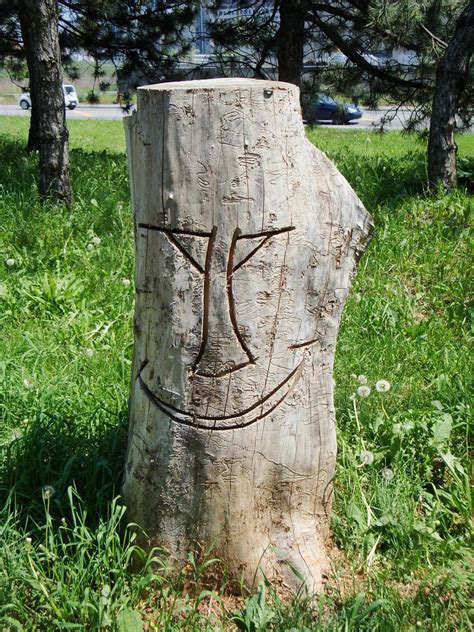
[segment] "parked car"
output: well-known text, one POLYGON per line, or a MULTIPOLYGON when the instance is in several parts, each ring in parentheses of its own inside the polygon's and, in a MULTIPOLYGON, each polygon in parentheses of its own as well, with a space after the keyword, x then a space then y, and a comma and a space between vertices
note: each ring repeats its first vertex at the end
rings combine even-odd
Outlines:
MULTIPOLYGON (((63 84, 63 90, 65 106, 72 110, 77 106, 79 102, 77 94, 75 89, 73 85, 67 84, 63 84)), ((18 99, 19 104, 22 109, 27 110, 31 107, 31 98, 29 92, 25 92, 20 95, 18 99)))
POLYGON ((336 124, 346 124, 350 121, 362 118, 362 111, 358 106, 351 104, 339 103, 327 95, 321 94, 315 101, 311 102, 308 109, 306 118, 309 123, 319 120, 325 121, 329 120, 336 124))

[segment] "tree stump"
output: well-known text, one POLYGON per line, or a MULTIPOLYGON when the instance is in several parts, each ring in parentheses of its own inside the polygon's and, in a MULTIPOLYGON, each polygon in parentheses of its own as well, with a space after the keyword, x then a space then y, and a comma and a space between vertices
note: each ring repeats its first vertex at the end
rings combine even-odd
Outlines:
POLYGON ((197 545, 212 547, 212 555, 224 561, 232 577, 252 587, 261 574, 295 588, 303 577, 310 591, 319 590, 328 563, 325 549, 336 455, 332 368, 338 324, 356 263, 368 240, 371 220, 355 193, 329 160, 305 138, 296 86, 284 83, 243 79, 219 79, 147 86, 138 90, 138 111, 125 119, 136 238, 136 286, 135 335, 129 436, 123 493, 129 519, 144 528, 151 544, 167 548, 176 564, 186 563, 186 553, 197 545))

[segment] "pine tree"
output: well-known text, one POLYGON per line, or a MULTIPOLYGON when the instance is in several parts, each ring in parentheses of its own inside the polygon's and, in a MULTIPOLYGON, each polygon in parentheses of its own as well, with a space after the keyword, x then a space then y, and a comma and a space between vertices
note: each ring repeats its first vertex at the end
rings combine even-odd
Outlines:
POLYGON ((190 45, 189 38, 184 37, 184 31, 194 18, 196 8, 193 3, 178 1, 142 0, 41 0, 32 0, 0 0, 0 63, 10 68, 17 77, 23 74, 22 61, 26 59, 32 105, 32 110, 27 150, 39 150, 40 158, 39 189, 41 194, 58 198, 70 206, 72 198, 68 172, 67 132, 62 87, 62 65, 73 70, 73 53, 79 51, 91 57, 98 77, 101 72, 101 65, 110 62, 133 82, 151 82, 177 76, 177 64, 190 45))
MULTIPOLYGON (((210 36, 216 45, 216 55, 223 66, 231 60, 234 66, 238 61, 248 74, 264 78, 275 74, 273 68, 277 66, 279 79, 301 84, 304 55, 315 60, 319 70, 313 75, 313 88, 318 89, 322 84, 330 85, 334 92, 361 91, 362 85, 370 103, 375 103, 380 95, 388 96, 395 104, 415 106, 409 127, 414 128, 433 111, 428 164, 450 164, 449 172, 441 170, 436 176, 446 187, 455 185, 455 145, 451 134, 449 142, 443 142, 443 136, 451 132, 439 125, 439 113, 444 101, 450 102, 450 114, 445 116, 452 127, 456 113, 469 124, 473 91, 469 79, 469 61, 472 54, 472 0, 466 5, 465 0, 293 0, 273 0, 265 3, 260 0, 236 0, 234 19, 214 19, 210 25, 210 36), (405 64, 393 61, 383 64, 368 54, 382 46, 388 51, 399 47, 413 51, 417 63, 405 64), (347 57, 346 63, 336 67, 323 61, 335 50, 347 57), (432 101, 436 92, 440 99, 432 101)), ((229 3, 218 0, 212 4, 215 10, 229 3)))
POLYGON ((58 13, 56 0, 18 0, 18 14, 29 73, 32 108, 32 115, 28 145, 29 149, 37 149, 39 154, 39 182, 38 187, 40 195, 60 200, 67 206, 72 206, 72 192, 69 174, 68 133, 66 125, 64 100, 62 88, 62 76, 58 32, 58 13))

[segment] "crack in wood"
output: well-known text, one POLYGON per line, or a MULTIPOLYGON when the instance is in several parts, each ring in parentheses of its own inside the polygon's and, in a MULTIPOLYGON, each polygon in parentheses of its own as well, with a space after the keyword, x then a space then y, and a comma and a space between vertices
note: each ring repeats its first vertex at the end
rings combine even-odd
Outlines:
POLYGON ((316 343, 317 342, 321 342, 322 338, 318 337, 311 340, 299 343, 295 343, 295 344, 289 346, 289 349, 297 349, 307 347, 312 345, 316 343))

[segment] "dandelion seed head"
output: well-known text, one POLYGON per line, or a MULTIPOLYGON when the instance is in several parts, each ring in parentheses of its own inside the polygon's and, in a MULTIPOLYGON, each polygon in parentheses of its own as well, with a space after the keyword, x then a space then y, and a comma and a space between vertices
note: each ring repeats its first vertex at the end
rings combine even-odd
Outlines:
POLYGON ((366 385, 368 381, 366 376, 364 375, 359 375, 357 378, 360 384, 365 385, 366 385))
POLYGON ((121 280, 123 286, 128 287, 132 284, 131 283, 130 279, 124 277, 123 279, 122 277, 122 282, 121 280))
POLYGON ((366 386, 367 385, 363 385, 359 387, 358 386, 357 393, 360 397, 367 397, 370 395, 371 391, 370 387, 366 386))
POLYGON ((32 379, 30 378, 25 378, 23 381, 23 386, 24 384, 25 388, 30 389, 34 388, 34 383, 32 379))
POLYGON ((88 251, 92 251, 94 248, 94 244, 92 243, 88 243, 86 247, 88 251))
POLYGON ((100 237, 96 236, 95 236, 91 239, 91 243, 96 246, 100 245, 101 241, 100 237))
POLYGON ((93 357, 95 353, 94 349, 90 348, 85 348, 84 351, 83 350, 85 356, 89 358, 93 357))
POLYGON ((386 467, 384 468, 383 468, 381 473, 383 478, 387 481, 391 481, 393 479, 394 475, 393 469, 386 467))
POLYGON ((360 462, 364 465, 371 465, 374 461, 374 455, 371 451, 365 450, 363 450, 359 455, 360 462))
POLYGON ((43 499, 47 500, 53 497, 55 493, 55 491, 54 487, 53 487, 49 485, 43 487, 42 492, 43 499))
POLYGON ((17 261, 13 258, 7 258, 5 261, 5 263, 7 267, 11 267, 15 266, 16 262, 17 261))
POLYGON ((386 380, 377 380, 375 387, 378 393, 384 393, 389 391, 391 386, 389 382, 386 380))
POLYGON ((351 380, 357 380, 358 378, 358 376, 354 373, 353 372, 350 376, 351 380))

